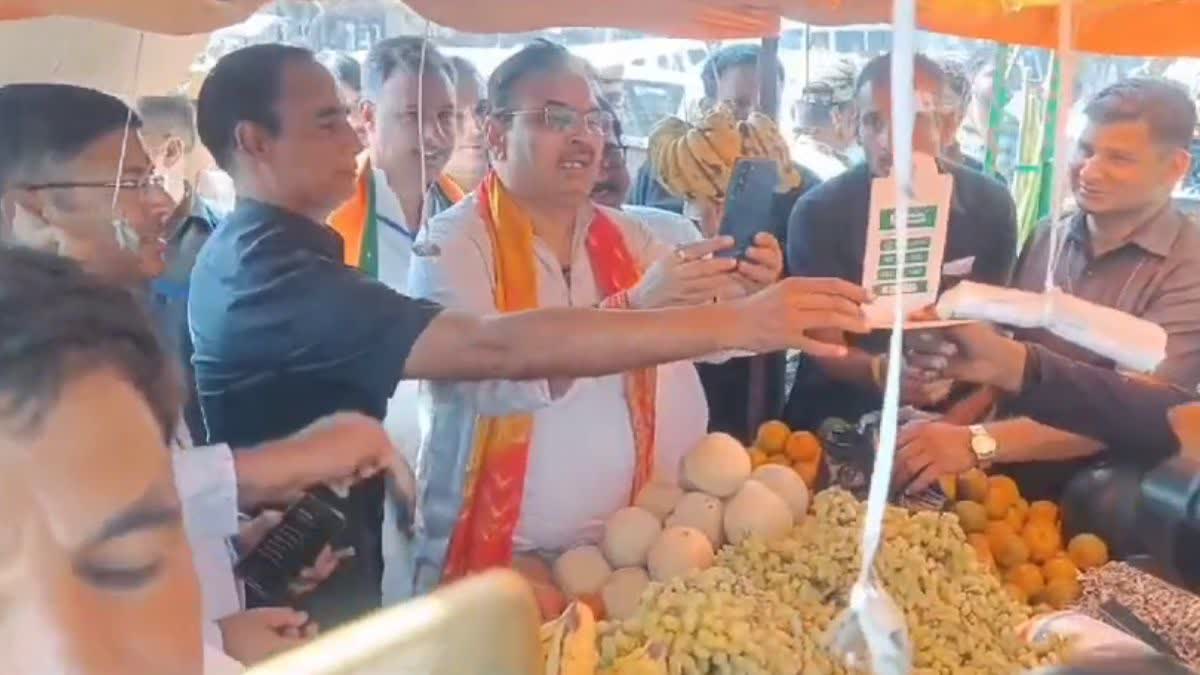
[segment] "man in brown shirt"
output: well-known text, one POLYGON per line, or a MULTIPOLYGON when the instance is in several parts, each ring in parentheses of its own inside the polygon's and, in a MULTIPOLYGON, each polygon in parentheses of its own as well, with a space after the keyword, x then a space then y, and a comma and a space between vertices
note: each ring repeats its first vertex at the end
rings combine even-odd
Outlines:
MULTIPOLYGON (((1081 298, 1161 324, 1168 334, 1167 358, 1154 375, 1191 391, 1200 380, 1200 229, 1175 209, 1171 196, 1173 188, 1186 173, 1190 162, 1189 148, 1197 114, 1186 92, 1165 80, 1139 78, 1119 82, 1098 93, 1084 110, 1088 120, 1070 160, 1071 189, 1080 211, 1063 219, 1056 227, 1044 224, 1029 243, 1019 261, 1013 285, 1026 290, 1043 291, 1050 255, 1056 287, 1081 298)), ((938 475, 961 472, 979 463, 974 447, 996 448, 990 461, 1019 480, 1027 498, 1055 497, 1083 462, 1105 450, 1104 444, 1088 436, 1071 433, 1022 417, 1004 418, 1008 412, 1002 402, 997 422, 972 427, 933 422, 908 435, 902 451, 907 461, 938 475)), ((1112 367, 1104 358, 1041 331, 1027 331, 1018 336, 1081 362, 1112 367)))

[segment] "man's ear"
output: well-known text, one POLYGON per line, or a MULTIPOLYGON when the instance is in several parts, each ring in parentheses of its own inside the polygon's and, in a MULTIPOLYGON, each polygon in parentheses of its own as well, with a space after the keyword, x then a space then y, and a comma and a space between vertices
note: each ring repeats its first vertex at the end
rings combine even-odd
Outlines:
POLYGON ((369 136, 373 137, 375 135, 377 122, 377 108, 374 102, 364 98, 359 101, 358 107, 358 111, 363 123, 363 126, 369 136))
POLYGON ((183 159, 185 152, 185 148, 182 139, 172 136, 168 140, 164 149, 162 161, 162 169, 170 169, 183 159))
POLYGON ((62 233, 51 225, 45 211, 45 202, 42 195, 34 191, 17 189, 5 192, 0 198, 0 211, 4 220, 0 225, 0 240, 5 242, 51 252, 59 253, 62 233))
POLYGON ((1173 185, 1182 180, 1188 173, 1192 164, 1192 157, 1189 151, 1181 148, 1174 151, 1171 160, 1171 174, 1174 180, 1172 181, 1173 185))
POLYGON ((484 125, 484 137, 489 156, 496 160, 503 160, 507 158, 507 144, 506 133, 509 127, 505 123, 496 117, 490 116, 486 118, 484 125))
POLYGON ((270 147, 271 135, 268 130, 256 123, 248 121, 242 121, 237 124, 234 131, 235 144, 237 149, 253 158, 261 158, 269 153, 270 147))

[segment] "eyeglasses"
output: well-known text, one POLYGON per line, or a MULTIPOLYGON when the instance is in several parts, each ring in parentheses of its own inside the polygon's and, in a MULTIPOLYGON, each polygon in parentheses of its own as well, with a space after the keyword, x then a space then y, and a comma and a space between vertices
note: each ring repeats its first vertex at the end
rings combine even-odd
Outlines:
POLYGON ((58 189, 69 189, 94 188, 116 190, 138 190, 145 195, 156 189, 162 189, 165 183, 165 178, 158 174, 152 174, 139 178, 129 178, 112 181, 64 181, 22 185, 23 189, 34 191, 58 189))
POLYGON ((627 156, 627 148, 623 145, 612 143, 607 143, 604 147, 601 159, 601 168, 608 170, 621 167, 625 164, 627 156))
POLYGON ((558 133, 578 133, 582 131, 591 134, 605 136, 612 131, 616 119, 610 112, 600 109, 580 111, 565 105, 548 104, 541 108, 498 111, 494 114, 500 118, 522 115, 540 116, 542 125, 548 130, 558 133))

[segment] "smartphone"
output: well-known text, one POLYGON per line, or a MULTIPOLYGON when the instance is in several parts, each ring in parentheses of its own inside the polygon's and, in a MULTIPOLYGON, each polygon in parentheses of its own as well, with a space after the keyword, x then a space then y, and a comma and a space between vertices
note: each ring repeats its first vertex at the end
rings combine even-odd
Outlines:
POLYGON ((330 503, 336 496, 330 491, 319 488, 307 493, 287 510, 280 524, 267 533, 263 540, 236 565, 235 572, 245 585, 248 603, 254 606, 287 604, 289 585, 305 567, 312 565, 323 548, 331 542, 346 526, 346 516, 330 503))
POLYGON ((737 161, 732 174, 719 231, 720 235, 733 237, 735 243, 733 247, 717 253, 718 256, 742 258, 758 233, 770 231, 774 199, 780 180, 779 167, 775 160, 743 158, 737 161))

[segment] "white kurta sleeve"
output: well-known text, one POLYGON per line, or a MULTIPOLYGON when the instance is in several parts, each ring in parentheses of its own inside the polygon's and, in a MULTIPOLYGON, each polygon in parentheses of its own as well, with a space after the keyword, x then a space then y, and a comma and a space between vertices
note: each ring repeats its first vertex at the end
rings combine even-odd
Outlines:
MULTIPOLYGON (((459 236, 431 226, 426 228, 414 252, 410 267, 409 294, 414 298, 431 300, 448 308, 482 315, 495 314, 491 253, 479 243, 466 236, 459 236)), ((499 416, 531 412, 549 405, 567 392, 553 392, 547 380, 521 381, 489 380, 480 382, 439 383, 439 386, 451 387, 467 400, 472 401, 480 414, 486 416, 499 416)))

